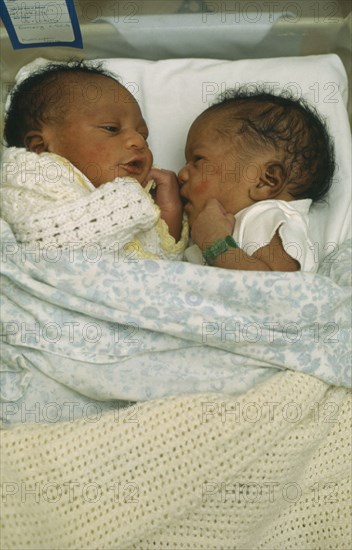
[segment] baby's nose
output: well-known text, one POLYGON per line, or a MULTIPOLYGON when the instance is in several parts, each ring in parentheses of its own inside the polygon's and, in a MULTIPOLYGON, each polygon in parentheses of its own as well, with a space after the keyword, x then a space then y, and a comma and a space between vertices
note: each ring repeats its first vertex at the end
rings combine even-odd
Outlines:
POLYGON ((126 138, 126 147, 129 148, 135 148, 142 149, 147 147, 147 143, 145 139, 141 134, 136 131, 131 130, 127 133, 126 138))
POLYGON ((186 165, 178 172, 178 179, 180 186, 184 185, 186 182, 188 178, 188 173, 186 165))

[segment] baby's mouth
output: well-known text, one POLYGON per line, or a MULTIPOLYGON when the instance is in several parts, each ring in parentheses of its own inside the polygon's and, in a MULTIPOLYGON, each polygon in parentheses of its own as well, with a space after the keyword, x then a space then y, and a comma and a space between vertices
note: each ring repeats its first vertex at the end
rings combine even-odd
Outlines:
POLYGON ((135 159, 123 164, 119 164, 119 168, 121 168, 127 172, 129 174, 135 176, 140 176, 143 172, 145 168, 145 160, 143 159, 135 159))
POLYGON ((183 205, 183 207, 185 207, 190 204, 190 200, 181 193, 181 201, 183 205))

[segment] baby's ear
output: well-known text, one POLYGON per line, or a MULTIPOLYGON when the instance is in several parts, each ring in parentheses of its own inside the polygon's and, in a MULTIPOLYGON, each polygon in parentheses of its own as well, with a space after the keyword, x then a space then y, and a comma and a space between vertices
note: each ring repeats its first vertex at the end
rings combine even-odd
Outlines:
POLYGON ((252 186, 250 190, 250 198, 255 201, 258 201, 268 199, 273 199, 283 191, 286 184, 286 176, 284 168, 282 164, 278 162, 272 162, 263 166, 263 171, 259 178, 252 186))
POLYGON ((45 142, 41 132, 39 131, 34 130, 27 133, 24 139, 24 144, 27 150, 39 154, 47 150, 45 142))

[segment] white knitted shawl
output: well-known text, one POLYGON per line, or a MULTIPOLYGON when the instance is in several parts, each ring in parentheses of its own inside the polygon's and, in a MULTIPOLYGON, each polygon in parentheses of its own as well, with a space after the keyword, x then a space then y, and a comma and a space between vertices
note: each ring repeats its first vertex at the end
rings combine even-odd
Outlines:
POLYGON ((160 211, 148 192, 133 177, 118 178, 97 188, 77 169, 67 160, 51 153, 36 154, 21 148, 13 147, 5 150, 2 161, 2 180, 0 190, 0 214, 11 226, 18 242, 39 246, 54 245, 60 248, 81 247, 92 243, 100 245, 103 250, 118 250, 129 255, 131 251, 139 257, 148 257, 176 259, 181 258, 187 239, 187 227, 184 223, 181 239, 178 243, 169 235, 167 225, 160 217, 160 211))

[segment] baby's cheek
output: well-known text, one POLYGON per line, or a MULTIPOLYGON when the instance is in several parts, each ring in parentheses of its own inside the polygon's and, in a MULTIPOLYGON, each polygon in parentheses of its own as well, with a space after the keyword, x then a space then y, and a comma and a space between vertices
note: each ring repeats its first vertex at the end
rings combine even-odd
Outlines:
POLYGON ((204 180, 202 180, 199 182, 193 187, 193 191, 197 196, 202 195, 207 192, 209 188, 209 184, 208 181, 204 180))
POLYGON ((95 144, 94 146, 88 146, 87 151, 87 156, 86 154, 87 159, 94 159, 95 162, 103 162, 107 160, 109 156, 109 152, 107 148, 103 145, 99 144, 95 144))
POLYGON ((107 181, 114 179, 114 169, 113 164, 108 155, 104 147, 97 145, 93 147, 88 147, 86 152, 84 165, 84 169, 83 171, 90 181, 96 186, 107 181))
POLYGON ((200 178, 202 184, 208 184, 209 180, 219 176, 221 172, 221 167, 218 163, 208 162, 203 162, 201 168, 200 178))
POLYGON ((212 186, 212 180, 211 176, 204 171, 201 172, 203 173, 196 175, 198 176, 191 180, 192 186, 191 184, 192 192, 194 195, 199 196, 206 194, 211 190, 212 186))
POLYGON ((110 150, 102 145, 97 145, 92 147, 88 150, 87 159, 90 162, 94 164, 98 167, 103 171, 109 170, 112 174, 116 168, 117 170, 118 159, 116 155, 112 154, 110 150))

